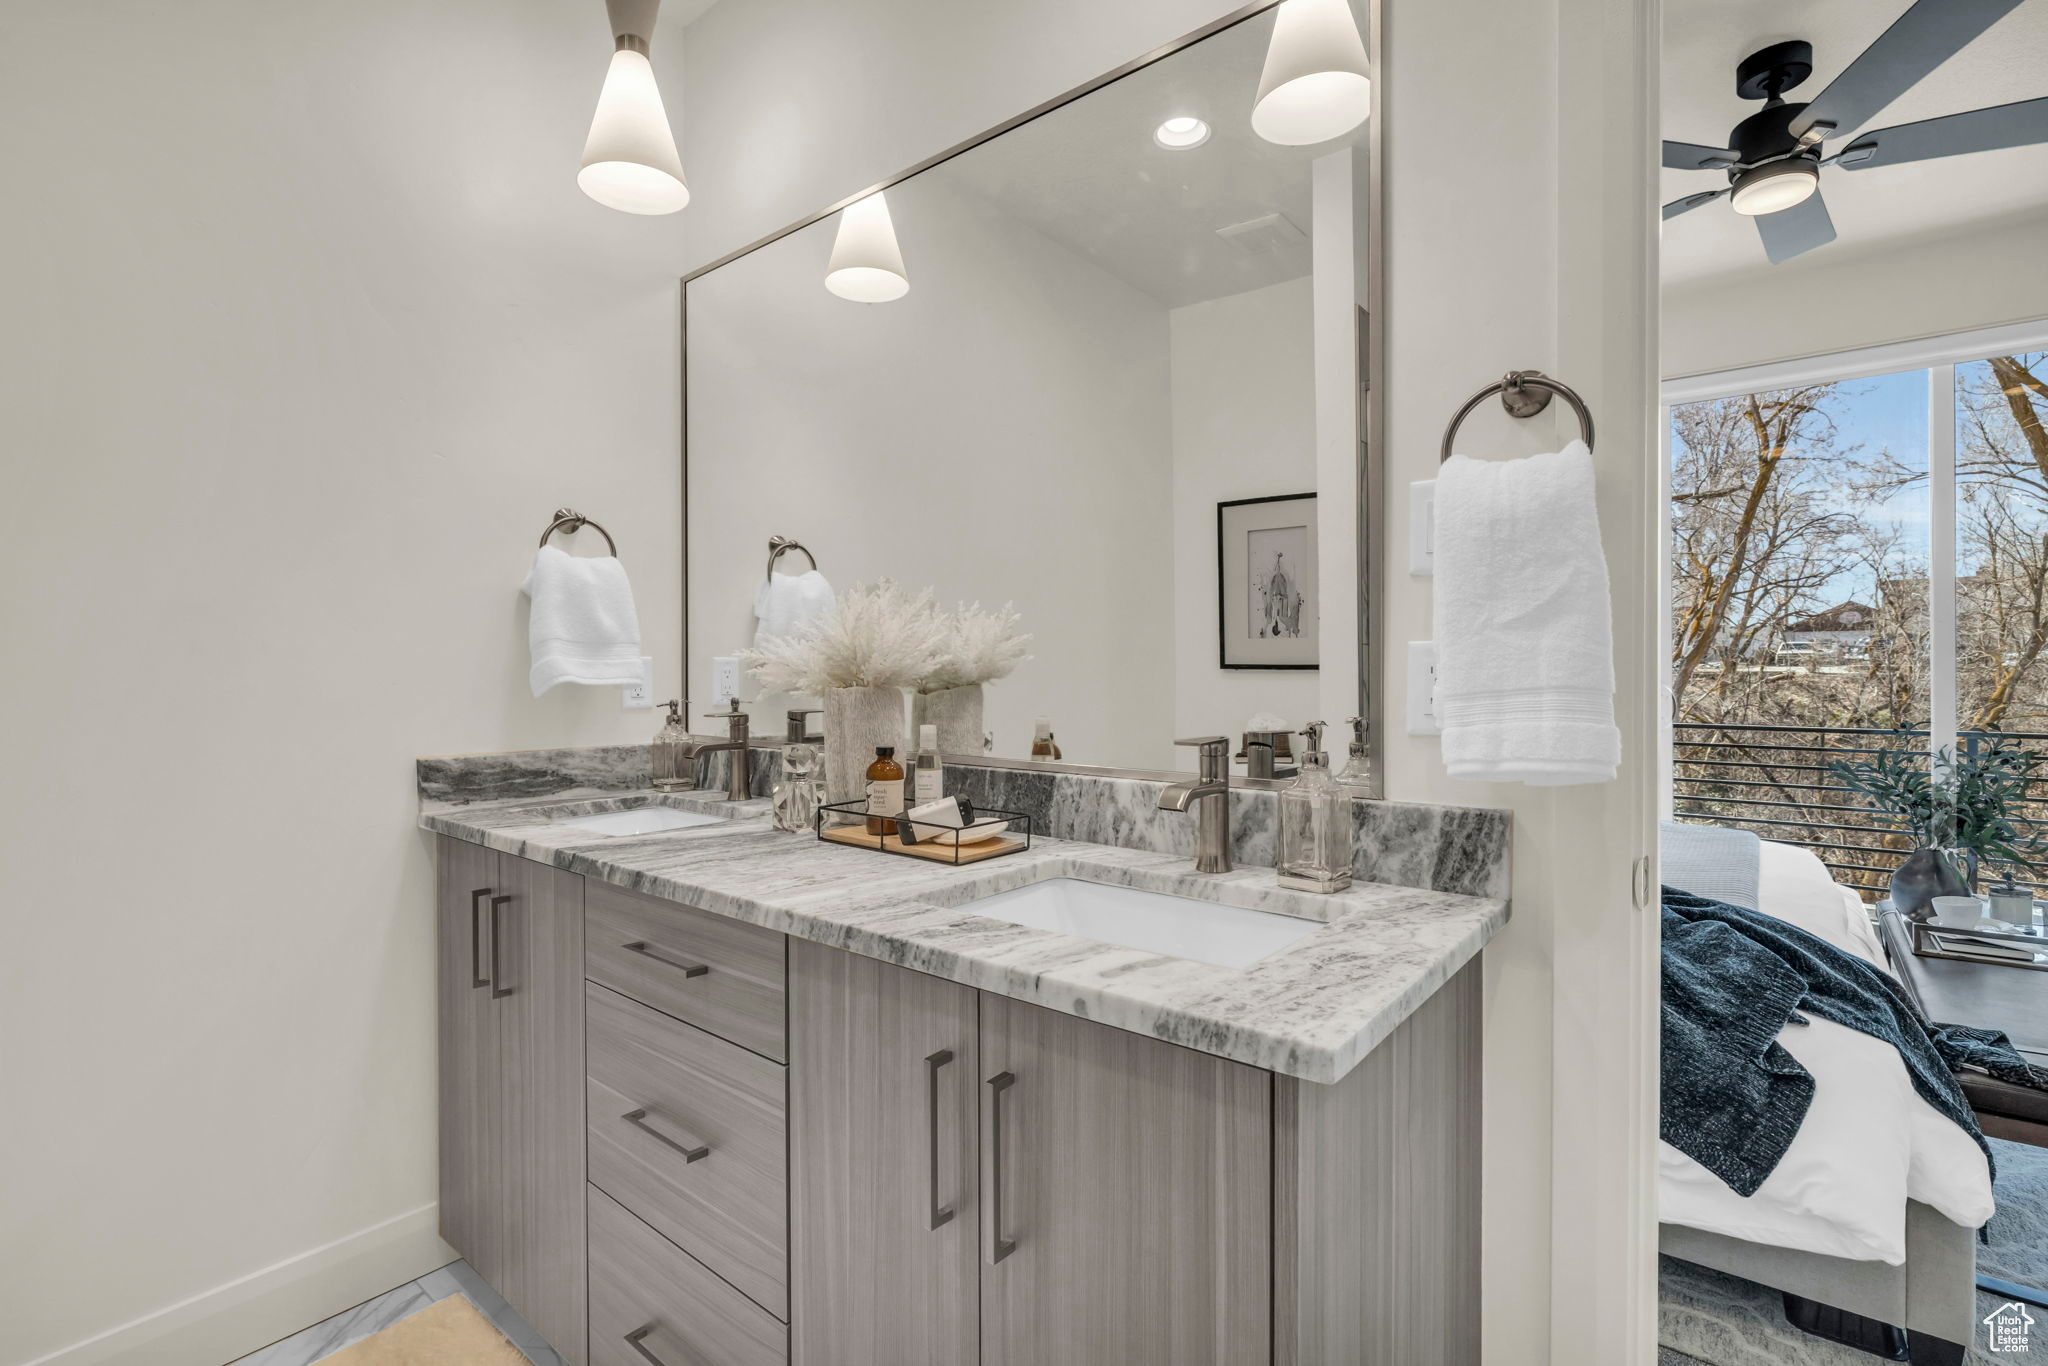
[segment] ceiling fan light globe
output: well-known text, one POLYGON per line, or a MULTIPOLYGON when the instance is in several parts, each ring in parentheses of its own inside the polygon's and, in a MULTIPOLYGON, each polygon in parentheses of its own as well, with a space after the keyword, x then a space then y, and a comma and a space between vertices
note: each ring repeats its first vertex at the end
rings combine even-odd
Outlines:
POLYGON ((1809 158, 1800 158, 1768 164, 1745 172, 1736 177, 1730 204, 1736 212, 1749 216, 1759 216, 1779 212, 1797 206, 1811 196, 1818 187, 1818 168, 1809 158))

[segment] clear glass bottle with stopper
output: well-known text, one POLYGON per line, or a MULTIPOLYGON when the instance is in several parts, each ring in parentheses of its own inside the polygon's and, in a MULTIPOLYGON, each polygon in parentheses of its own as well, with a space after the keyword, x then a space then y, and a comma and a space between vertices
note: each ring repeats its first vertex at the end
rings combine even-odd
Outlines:
POLYGON ((781 773, 771 792, 772 821, 775 829, 786 831, 808 831, 814 826, 819 803, 820 753, 807 732, 805 718, 816 711, 790 710, 786 715, 785 743, 780 755, 781 773))
POLYGON ((687 725, 680 716, 681 700, 677 699, 660 704, 668 709, 669 715, 653 739, 651 750, 651 780, 653 788, 658 791, 690 790, 696 786, 694 745, 687 725))
POLYGON ((1353 737, 1350 743, 1348 762, 1342 771, 1337 774, 1336 780, 1339 785, 1354 789, 1361 795, 1373 795, 1377 789, 1376 775, 1369 755, 1366 718, 1362 716, 1347 717, 1347 724, 1352 727, 1353 737))
POLYGON ((1300 762, 1300 777, 1279 794, 1278 884, 1284 888, 1331 894, 1349 887, 1353 880, 1351 794, 1333 779, 1322 743, 1323 721, 1307 723, 1302 730, 1308 744, 1300 762))

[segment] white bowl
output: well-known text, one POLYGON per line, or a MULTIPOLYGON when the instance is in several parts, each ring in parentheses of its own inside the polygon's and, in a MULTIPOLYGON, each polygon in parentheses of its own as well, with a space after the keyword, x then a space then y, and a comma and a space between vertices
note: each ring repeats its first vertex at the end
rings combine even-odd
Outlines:
POLYGON ((1982 900, 1974 896, 1939 896, 1932 899, 1934 923, 1953 929, 1974 929, 1985 917, 1986 907, 1982 900))

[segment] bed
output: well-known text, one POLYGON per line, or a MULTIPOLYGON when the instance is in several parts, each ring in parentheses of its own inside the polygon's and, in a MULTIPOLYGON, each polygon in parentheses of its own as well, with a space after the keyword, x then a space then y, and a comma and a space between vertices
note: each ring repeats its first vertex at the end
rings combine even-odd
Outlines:
MULTIPOLYGON (((1975 1333, 1975 1231, 1994 1211, 1985 1156, 1971 1138, 1914 1092, 1895 1048, 1861 1033, 1816 1017, 1804 1027, 1787 1027, 1777 1038, 1815 1078, 1814 1100, 1790 1149, 1755 1194, 1744 1198, 1668 1143, 1660 1143, 1660 1247, 1665 1253, 1855 1315, 1906 1329, 1913 1363, 1954 1366, 1975 1333)), ((1884 949, 1859 898, 1833 881, 1817 857, 1793 846, 1762 841, 1758 861, 1757 908, 1888 970, 1884 949)), ((1666 882, 1682 888, 1681 869, 1667 868, 1666 882)))

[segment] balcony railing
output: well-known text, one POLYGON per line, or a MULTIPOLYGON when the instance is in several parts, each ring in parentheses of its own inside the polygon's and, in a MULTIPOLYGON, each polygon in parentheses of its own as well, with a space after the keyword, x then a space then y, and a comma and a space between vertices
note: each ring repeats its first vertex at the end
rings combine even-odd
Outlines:
MULTIPOLYGON (((1680 722, 1674 724, 1674 813, 1679 819, 1751 829, 1764 838, 1805 847, 1817 854, 1840 882, 1873 900, 1886 894, 1890 875, 1914 844, 1893 819, 1873 810, 1829 770, 1830 761, 1871 756, 1905 747, 1925 762, 1927 732, 1838 727, 1680 722)), ((2037 832, 2048 826, 2048 776, 2027 779, 2027 810, 2017 824, 2037 832)), ((2048 733, 1996 732, 2031 751, 2048 752, 2048 733)), ((1967 755, 1992 736, 1989 732, 1963 732, 1957 736, 1957 749, 1967 755)))

